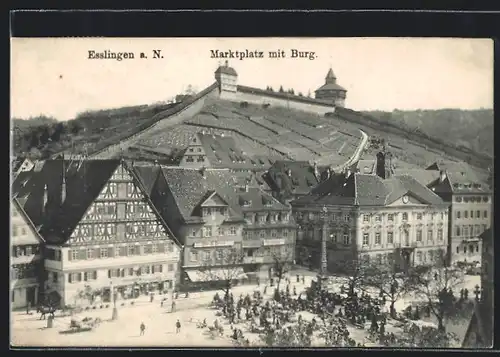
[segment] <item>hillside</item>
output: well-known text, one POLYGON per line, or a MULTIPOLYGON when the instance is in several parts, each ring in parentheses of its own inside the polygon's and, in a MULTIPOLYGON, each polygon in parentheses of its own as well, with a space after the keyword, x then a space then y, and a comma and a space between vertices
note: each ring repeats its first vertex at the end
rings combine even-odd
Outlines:
POLYGON ((392 112, 384 112, 378 111, 364 113, 370 115, 382 120, 391 121, 410 130, 418 129, 424 133, 441 138, 445 138, 447 142, 454 143, 458 145, 462 145, 476 152, 486 154, 493 157, 494 151, 494 115, 493 110, 468 110, 445 109, 441 110, 428 110, 406 111, 396 110, 392 112))
POLYGON ((78 114, 74 119, 62 122, 55 119, 42 116, 28 119, 12 119, 14 141, 13 146, 15 156, 28 156, 34 158, 47 158, 59 152, 69 149, 74 152, 93 151, 95 146, 107 139, 113 138, 127 131, 138 127, 158 113, 176 105, 169 103, 154 104, 95 111, 88 111, 78 114))
MULTIPOLYGON (((23 131, 16 134, 14 147, 17 155, 26 154, 36 157, 48 157, 63 150, 90 155, 133 136, 137 136, 121 154, 132 159, 155 159, 176 161, 196 132, 202 131, 231 136, 240 148, 250 157, 266 156, 276 159, 314 160, 321 165, 333 165, 345 162, 354 151, 360 140, 360 128, 372 137, 387 139, 400 167, 422 167, 444 158, 465 161, 475 166, 485 168, 492 165, 491 154, 493 150, 492 111, 462 111, 454 110, 399 112, 389 113, 379 112, 363 113, 344 108, 337 108, 336 114, 323 116, 280 107, 270 107, 253 104, 232 102, 208 95, 213 88, 211 87, 180 103, 130 107, 81 113, 73 120, 62 123, 44 121, 42 125, 26 128, 26 121, 22 121, 23 131), (204 102, 200 109, 179 121, 170 122, 173 114, 181 112, 203 96, 204 102), (162 129, 151 129, 143 131, 159 121, 167 123, 162 129)), ((378 149, 374 145, 365 152, 364 157, 372 157, 378 149)), ((19 121, 15 121, 13 125, 18 126, 19 121)))

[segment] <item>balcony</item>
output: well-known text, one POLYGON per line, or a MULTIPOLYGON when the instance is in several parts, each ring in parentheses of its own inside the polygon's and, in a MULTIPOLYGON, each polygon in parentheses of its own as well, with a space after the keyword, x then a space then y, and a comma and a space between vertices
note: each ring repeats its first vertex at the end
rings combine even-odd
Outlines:
POLYGON ((31 254, 33 255, 27 255, 13 256, 11 259, 11 263, 14 264, 28 264, 36 261, 40 259, 40 255, 39 254, 35 255, 31 254))

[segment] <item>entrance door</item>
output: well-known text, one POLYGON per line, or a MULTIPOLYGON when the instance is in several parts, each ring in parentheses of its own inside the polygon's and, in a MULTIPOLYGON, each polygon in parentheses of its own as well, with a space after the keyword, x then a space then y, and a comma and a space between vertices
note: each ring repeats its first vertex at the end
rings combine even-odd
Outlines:
POLYGON ((36 287, 28 287, 26 290, 26 301, 27 305, 28 303, 32 306, 35 306, 36 304, 36 287))

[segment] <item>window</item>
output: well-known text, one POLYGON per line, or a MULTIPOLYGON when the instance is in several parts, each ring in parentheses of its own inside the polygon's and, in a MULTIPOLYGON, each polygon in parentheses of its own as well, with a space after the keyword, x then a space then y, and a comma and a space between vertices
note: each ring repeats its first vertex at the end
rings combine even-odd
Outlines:
POLYGON ((474 212, 472 209, 470 212, 470 218, 474 218, 474 212))
POLYGON ((192 230, 191 232, 191 236, 194 237, 198 236, 197 235, 197 230, 192 230))
POLYGON ((464 218, 468 218, 468 211, 464 211, 464 218))
POLYGON ((364 233, 363 236, 363 246, 368 246, 369 244, 369 235, 368 233, 364 233))
POLYGON ((394 214, 388 214, 388 220, 389 222, 393 222, 394 220, 394 214))
POLYGON ((375 245, 380 245, 381 243, 381 234, 380 232, 376 232, 375 235, 375 245))
POLYGON ((17 236, 18 234, 18 228, 17 226, 13 226, 12 230, 12 234, 13 236, 17 236))
POLYGON ((288 237, 288 229, 284 229, 283 232, 283 237, 288 237))
POLYGON ((488 211, 485 210, 483 213, 483 218, 487 218, 488 216, 488 211))
POLYGON ((106 248, 100 248, 100 258, 107 258, 108 256, 108 249, 106 248))
POLYGON ((456 253, 459 254, 459 248, 457 245, 456 249, 456 253))
POLYGON ((22 235, 26 235, 26 228, 24 227, 21 228, 21 233, 22 235))
POLYGON ((144 254, 151 254, 152 252, 152 244, 146 244, 148 245, 144 245, 144 254))
POLYGON ((377 265, 381 265, 382 263, 382 254, 376 254, 376 263, 377 265))
POLYGON ((437 233, 438 241, 442 241, 443 239, 443 230, 441 229, 439 229, 437 233))
POLYGON ((343 218, 344 216, 344 221, 347 221, 345 222, 349 221, 350 215, 348 214, 344 214, 343 218))
POLYGON ((350 243, 350 239, 349 234, 344 234, 343 237, 343 241, 344 245, 349 245, 350 243))
POLYGON ((482 225, 482 230, 483 232, 486 231, 487 227, 487 225, 485 224, 482 225))
POLYGON ((387 243, 389 244, 393 244, 393 232, 388 232, 387 235, 387 243))
POLYGON ((476 252, 479 252, 479 245, 474 246, 476 247, 476 252))
POLYGON ((87 255, 86 253, 87 259, 92 259, 93 257, 93 249, 89 248, 86 251, 87 255))
POLYGON ((422 261, 422 252, 418 251, 416 257, 417 263, 421 263, 422 261))
POLYGON ((272 238, 276 238, 277 237, 277 233, 276 230, 272 229, 274 230, 271 230, 271 236, 272 238))
POLYGON ((380 215, 375 215, 375 222, 380 222, 381 220, 381 219, 380 215))
POLYGON ((260 230, 259 236, 261 237, 259 238, 265 238, 266 236, 265 232, 266 234, 266 231, 264 230, 260 230))
POLYGON ((467 247, 465 245, 463 248, 463 252, 465 255, 467 251, 467 247))
POLYGON ((167 251, 171 253, 174 251, 174 244, 172 242, 168 242, 170 243, 167 243, 167 251))
POLYGON ((458 211, 456 213, 456 218, 459 219, 461 218, 461 213, 462 212, 458 211))
POLYGON ((488 202, 489 200, 488 196, 483 196, 483 202, 488 202))
POLYGON ((232 226, 231 228, 230 226, 230 235, 236 235, 237 231, 236 233, 236 227, 232 226))
POLYGON ((421 242, 422 240, 422 230, 417 230, 416 233, 416 240, 417 242, 421 242))
POLYGON ((461 232, 460 226, 456 226, 456 236, 460 236, 461 232))
POLYGON ((195 262, 198 261, 198 252, 196 251, 191 251, 190 254, 190 260, 191 262, 195 262))
POLYGON ((128 249, 128 255, 131 256, 135 255, 135 246, 128 246, 127 251, 128 249))
POLYGON ((428 230, 427 235, 427 241, 432 242, 433 240, 433 232, 432 230, 428 230))
POLYGON ((408 213, 404 212, 402 216, 402 219, 405 220, 403 221, 408 220, 408 213))
POLYGON ((223 236, 225 233, 225 231, 223 227, 221 226, 220 226, 217 228, 218 236, 223 236))
POLYGON ((212 227, 210 226, 204 226, 203 229, 203 236, 206 237, 211 237, 212 235, 212 227))
POLYGON ((464 226, 463 229, 463 236, 468 237, 469 235, 469 228, 468 226, 464 226))
POLYGON ((417 220, 422 220, 422 213, 417 213, 417 220))
POLYGON ((207 261, 211 259, 211 252, 209 251, 204 251, 202 252, 203 260, 206 261, 207 261))
POLYGON ((52 275, 52 282, 54 283, 58 283, 58 276, 59 276, 57 272, 53 272, 52 275))

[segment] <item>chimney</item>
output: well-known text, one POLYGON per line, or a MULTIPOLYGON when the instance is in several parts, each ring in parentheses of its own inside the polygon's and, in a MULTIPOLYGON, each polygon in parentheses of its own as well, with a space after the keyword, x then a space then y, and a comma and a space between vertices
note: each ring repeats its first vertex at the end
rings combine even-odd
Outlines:
POLYGON ((444 182, 444 181, 446 178, 447 177, 446 172, 445 170, 440 170, 439 182, 441 183, 444 182))
POLYGON ((66 182, 66 175, 65 160, 64 155, 63 153, 62 160, 62 176, 61 191, 61 195, 60 204, 62 205, 64 202, 66 198, 67 191, 66 182))
POLYGON ((46 207, 48 200, 48 189, 46 184, 45 183, 43 197, 43 201, 42 212, 45 213, 46 213, 46 207))

